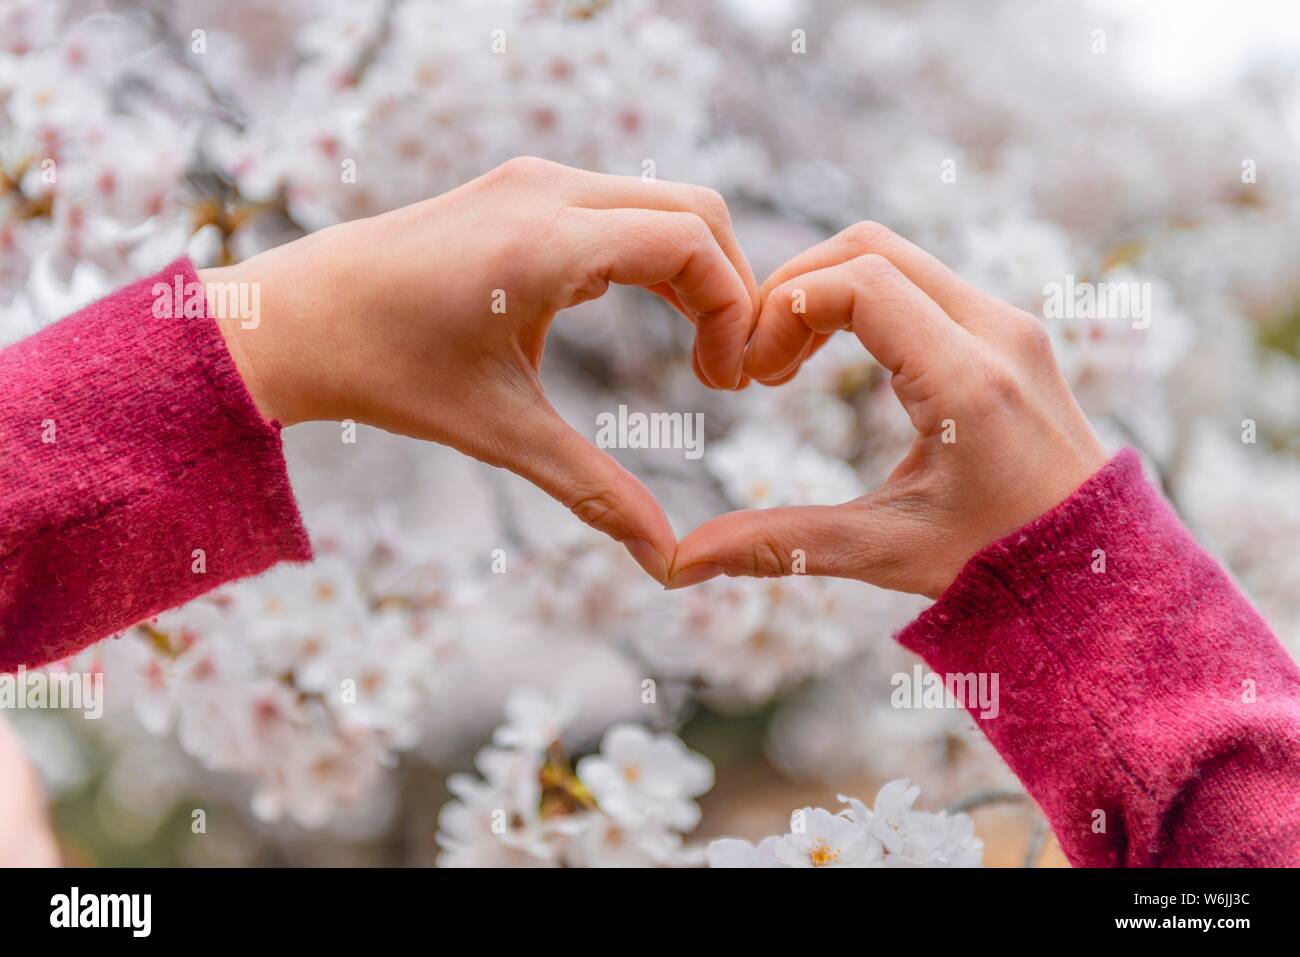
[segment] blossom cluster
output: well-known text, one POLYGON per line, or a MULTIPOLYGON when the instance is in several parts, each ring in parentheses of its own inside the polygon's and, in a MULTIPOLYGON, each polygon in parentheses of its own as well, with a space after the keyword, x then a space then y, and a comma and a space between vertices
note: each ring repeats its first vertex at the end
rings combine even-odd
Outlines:
POLYGON ((683 837, 700 823, 700 808, 694 799, 713 787, 714 766, 670 733, 655 734, 635 722, 617 723, 604 734, 598 750, 570 764, 565 741, 573 715, 571 706, 525 686, 512 693, 506 704, 507 721, 474 760, 478 775, 456 774, 447 783, 455 798, 443 807, 439 822, 440 866, 583 867, 694 866, 706 862, 712 867, 979 867, 984 849, 967 814, 926 813, 913 807, 921 789, 902 779, 882 787, 872 808, 853 798, 839 798, 848 807, 836 815, 817 807, 793 812, 790 833, 765 839, 756 846, 739 839, 714 840, 705 848, 684 844, 683 837))
POLYGON ((701 811, 694 799, 713 786, 714 768, 706 758, 688 750, 674 734, 654 734, 638 723, 618 723, 605 731, 599 750, 571 765, 562 742, 573 712, 565 704, 526 687, 514 692, 506 702, 507 722, 493 734, 493 745, 479 752, 475 764, 480 776, 453 774, 447 785, 456 798, 442 808, 439 821, 440 866, 613 867, 686 866, 702 863, 702 849, 685 846, 681 837, 699 824, 701 811))
POLYGON ((735 838, 711 841, 706 852, 710 867, 810 868, 835 867, 980 867, 985 845, 975 835, 973 822, 966 814, 929 813, 913 808, 921 789, 907 780, 894 780, 882 787, 872 808, 855 798, 839 796, 846 808, 834 814, 822 808, 804 808, 791 813, 791 832, 763 839, 756 845, 735 838))

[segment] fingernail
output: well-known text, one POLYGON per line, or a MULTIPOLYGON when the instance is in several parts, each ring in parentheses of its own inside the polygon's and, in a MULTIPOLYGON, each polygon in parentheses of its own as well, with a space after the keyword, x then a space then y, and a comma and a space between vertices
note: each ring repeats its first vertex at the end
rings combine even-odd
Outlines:
POLYGON ((667 561, 647 540, 636 538, 626 540, 623 543, 628 551, 644 571, 660 583, 665 582, 667 575, 667 561))
POLYGON ((724 570, 721 565, 714 563, 701 563, 682 570, 674 574, 665 587, 669 590, 684 588, 704 582, 722 574, 724 570))

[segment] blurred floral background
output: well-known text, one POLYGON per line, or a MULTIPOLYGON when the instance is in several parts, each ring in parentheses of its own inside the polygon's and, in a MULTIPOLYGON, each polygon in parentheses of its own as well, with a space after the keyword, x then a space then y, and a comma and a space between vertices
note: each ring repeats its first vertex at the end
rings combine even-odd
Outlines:
MULTIPOLYGON (((1225 562, 1295 654, 1300 652, 1300 119, 1295 59, 1255 56, 1180 97, 1138 79, 1156 54, 1111 3, 916 0, 427 0, 5 0, 0 6, 0 345, 18 340, 110 289, 187 253, 201 266, 237 260, 311 230, 441 193, 519 153, 616 173, 702 183, 722 190, 760 278, 795 252, 860 219, 879 220, 933 251, 971 281, 1041 316, 1046 284, 1077 280, 1150 283, 1150 328, 1104 319, 1047 319, 1060 363, 1108 445, 1134 445, 1196 535, 1225 562)), ((917 663, 890 640, 926 603, 852 582, 724 580, 666 595, 614 546, 522 481, 441 449, 365 429, 345 445, 335 424, 313 424, 285 433, 289 468, 320 558, 225 589, 103 643, 64 667, 104 671, 108 714, 99 722, 57 712, 8 714, 46 780, 67 859, 90 864, 701 864, 708 838, 783 834, 796 807, 839 808, 838 794, 864 799, 843 818, 808 820, 861 858, 872 856, 841 823, 907 818, 910 844, 883 850, 910 863, 973 863, 1007 865, 1063 863, 1031 803, 962 710, 893 708, 891 679, 917 663)), ((686 361, 690 330, 652 296, 619 289, 556 320, 542 373, 559 409, 581 429, 615 408, 704 412, 706 452, 696 461, 673 449, 618 454, 662 499, 680 534, 726 508, 843 501, 882 479, 909 444, 910 427, 878 367, 851 336, 834 339, 790 386, 717 395, 697 385, 686 361)))

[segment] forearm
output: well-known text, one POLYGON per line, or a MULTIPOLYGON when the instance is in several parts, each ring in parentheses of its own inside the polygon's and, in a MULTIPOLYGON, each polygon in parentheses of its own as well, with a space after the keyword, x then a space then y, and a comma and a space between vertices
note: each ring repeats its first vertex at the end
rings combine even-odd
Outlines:
POLYGON ((277 426, 265 420, 254 405, 205 306, 192 265, 184 259, 93 304, 0 354, 0 672, 55 660, 229 581, 259 572, 280 560, 308 560, 311 551, 287 479, 277 426), (198 288, 199 315, 185 318, 183 303, 174 302, 177 276, 185 299, 198 288))
POLYGON ((976 555, 940 600, 899 637, 941 674, 997 673, 999 677, 997 717, 974 718, 1045 811, 1069 859, 1076 865, 1177 866, 1283 865, 1300 863, 1300 672, 1267 626, 1216 563, 1201 550, 1141 474, 1137 456, 1128 451, 1115 459, 1055 510, 976 555))

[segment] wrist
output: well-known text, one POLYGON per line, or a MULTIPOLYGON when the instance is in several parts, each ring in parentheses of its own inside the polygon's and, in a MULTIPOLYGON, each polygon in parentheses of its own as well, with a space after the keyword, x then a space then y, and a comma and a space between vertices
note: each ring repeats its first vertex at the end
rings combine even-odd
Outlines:
MULTIPOLYGON (((952 511, 976 520, 976 524, 966 524, 947 560, 936 560, 937 574, 924 594, 935 599, 950 586, 971 559, 993 543, 1029 527, 1068 500, 1108 463, 1108 455, 1087 422, 1080 417, 1078 428, 1071 430, 1071 441, 1053 443, 1029 458, 1030 465, 1019 461, 1013 466, 984 463, 977 469, 981 473, 993 475, 1020 473, 1033 476, 1036 480, 1014 488, 1013 495, 998 497, 996 486, 980 488, 976 497, 962 496, 952 511)), ((976 483, 962 483, 965 490, 976 483)))
POLYGON ((261 254, 235 266, 198 270, 198 276, 204 286, 209 316, 221 332, 232 360, 255 404, 265 419, 286 427, 313 418, 305 403, 310 393, 295 386, 292 364, 286 365, 285 340, 294 336, 291 305, 272 277, 273 273, 261 254))

